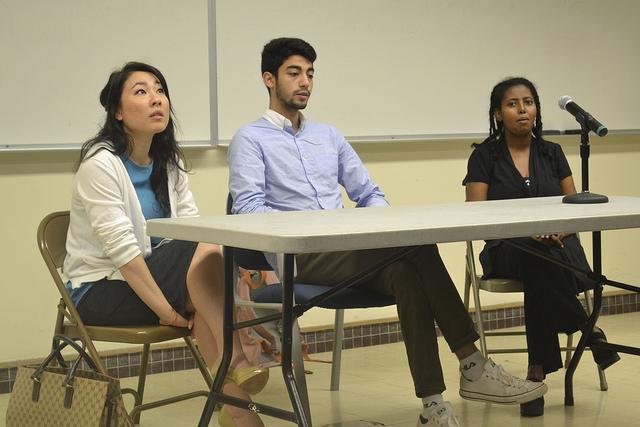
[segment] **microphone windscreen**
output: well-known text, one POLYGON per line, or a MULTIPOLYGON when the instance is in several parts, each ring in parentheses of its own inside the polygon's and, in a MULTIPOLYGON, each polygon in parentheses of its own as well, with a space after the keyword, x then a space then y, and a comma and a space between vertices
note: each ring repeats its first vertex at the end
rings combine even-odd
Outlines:
POLYGON ((560 98, 558 102, 559 107, 563 110, 566 110, 566 106, 569 102, 573 102, 572 98, 569 96, 565 95, 560 98))

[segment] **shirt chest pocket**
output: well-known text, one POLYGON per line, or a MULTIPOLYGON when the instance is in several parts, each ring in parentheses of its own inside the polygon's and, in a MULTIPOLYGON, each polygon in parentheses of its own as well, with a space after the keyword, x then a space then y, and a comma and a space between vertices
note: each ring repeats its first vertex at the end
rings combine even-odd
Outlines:
POLYGON ((300 152, 303 164, 308 171, 311 172, 319 178, 333 182, 337 181, 339 162, 338 153, 336 148, 329 144, 306 141, 300 145, 300 152))

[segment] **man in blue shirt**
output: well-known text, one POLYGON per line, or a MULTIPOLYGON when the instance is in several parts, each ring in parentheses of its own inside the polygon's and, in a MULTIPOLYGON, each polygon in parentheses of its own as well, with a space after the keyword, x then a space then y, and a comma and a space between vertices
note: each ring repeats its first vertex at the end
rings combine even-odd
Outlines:
MULTIPOLYGON (((372 180, 355 151, 335 128, 308 120, 299 112, 306 107, 313 88, 315 50, 303 40, 292 38, 279 38, 267 43, 262 54, 262 76, 270 97, 269 108, 260 119, 239 129, 229 146, 228 157, 230 171, 229 186, 233 201, 233 212, 241 214, 255 212, 333 209, 343 208, 340 186, 344 187, 349 198, 359 207, 388 207, 384 194, 372 180)), ((448 344, 461 362, 460 395, 465 398, 497 403, 520 404, 540 397, 548 390, 543 383, 535 383, 514 377, 480 353, 474 343, 478 338, 472 322, 440 257, 436 245, 424 245, 379 272, 366 286, 371 290, 396 297, 398 313, 416 394, 423 402, 423 411, 418 420, 418 426, 433 425, 460 426, 451 406, 442 396, 445 386, 439 358, 434 320, 437 322, 448 344)), ((380 249, 296 255, 297 281, 314 284, 332 285, 348 279, 398 252, 401 248, 380 249)))

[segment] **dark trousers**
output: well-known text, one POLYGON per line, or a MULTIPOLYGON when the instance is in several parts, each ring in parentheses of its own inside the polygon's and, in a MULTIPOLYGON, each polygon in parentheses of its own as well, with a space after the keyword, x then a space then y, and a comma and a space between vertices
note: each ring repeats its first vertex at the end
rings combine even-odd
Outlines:
MULTIPOLYGON (((542 365, 545 374, 556 371, 563 366, 561 357, 558 333, 574 333, 584 325, 587 319, 587 314, 576 296, 580 287, 574 273, 557 265, 504 243, 490 248, 489 257, 492 264, 491 277, 512 278, 521 281, 524 286, 524 301, 526 333, 528 349, 529 365, 542 365)), ((513 239, 518 242, 546 252, 566 262, 569 258, 561 251, 583 251, 576 236, 570 236, 565 241, 565 248, 551 248, 530 238, 513 239)))
MULTIPOLYGON (((445 386, 438 353, 437 337, 433 321, 437 322, 450 348, 454 352, 479 338, 473 324, 441 259, 436 245, 426 245, 420 247, 405 257, 382 270, 371 280, 359 286, 387 295, 395 295, 399 318, 411 372, 417 397, 423 397, 445 391, 445 386)), ((379 249, 296 255, 297 281, 312 284, 333 285, 350 278, 397 253, 401 248, 379 249)))

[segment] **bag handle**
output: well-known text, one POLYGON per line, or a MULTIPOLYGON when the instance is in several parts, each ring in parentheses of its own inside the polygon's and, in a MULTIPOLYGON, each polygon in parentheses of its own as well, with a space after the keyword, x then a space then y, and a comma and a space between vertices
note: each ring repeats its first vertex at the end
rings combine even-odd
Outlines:
POLYGON ((39 396, 41 383, 40 379, 44 371, 54 358, 61 362, 61 365, 65 365, 61 352, 68 344, 78 352, 79 356, 73 363, 62 384, 66 389, 64 403, 65 408, 70 408, 73 400, 73 380, 77 369, 81 360, 85 360, 92 370, 99 372, 92 358, 86 353, 84 349, 73 340, 63 335, 54 335, 53 339, 54 343, 58 341, 60 342, 34 372, 31 376, 33 382, 32 397, 32 401, 36 402, 39 400, 39 396))
MULTIPOLYGON (((42 374, 42 373, 55 357, 58 360, 63 360, 61 352, 68 344, 78 352, 79 356, 78 360, 83 359, 93 371, 98 371, 95 363, 90 356, 86 353, 84 349, 73 340, 63 335, 55 335, 53 338, 54 341, 61 341, 56 348, 54 348, 48 356, 34 372, 30 378, 38 383, 42 374)), ((77 363, 72 364, 77 367, 77 363)), ((73 372, 75 372, 74 368, 73 372)))
POLYGON ((67 374, 62 384, 65 389, 64 407, 68 409, 71 408, 73 400, 74 390, 73 384, 76 371, 83 357, 78 357, 73 363, 67 374))

